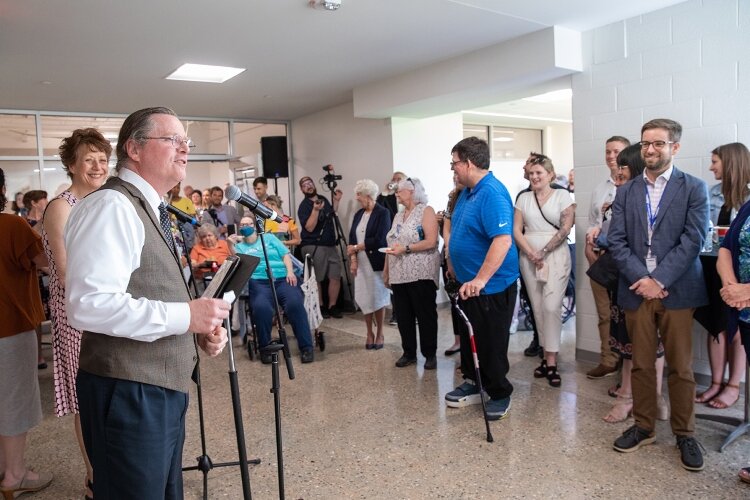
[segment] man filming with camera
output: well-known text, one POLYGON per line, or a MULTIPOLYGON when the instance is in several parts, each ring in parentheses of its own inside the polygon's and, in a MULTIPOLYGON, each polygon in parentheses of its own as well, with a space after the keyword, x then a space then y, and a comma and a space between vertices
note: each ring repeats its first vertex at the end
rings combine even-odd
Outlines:
MULTIPOLYGON (((343 195, 342 191, 336 188, 335 180, 327 181, 333 193, 332 198, 333 205, 324 197, 318 195, 314 182, 308 175, 300 179, 299 184, 301 190, 305 197, 298 207, 298 218, 301 228, 301 251, 302 255, 310 254, 312 258, 318 286, 322 314, 324 318, 332 317, 341 318, 341 313, 336 306, 341 286, 341 264, 336 245, 336 237, 333 218, 334 212, 338 210, 339 202, 343 195), (323 307, 321 282, 328 277, 328 308, 323 307)), ((327 173, 325 179, 340 177, 332 175, 332 168, 329 164, 324 169, 327 173)))

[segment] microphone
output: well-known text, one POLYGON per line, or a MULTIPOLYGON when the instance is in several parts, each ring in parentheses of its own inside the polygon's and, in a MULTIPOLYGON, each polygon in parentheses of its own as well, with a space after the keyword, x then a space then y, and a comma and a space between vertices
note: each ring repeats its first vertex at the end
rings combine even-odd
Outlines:
POLYGON ((225 193, 226 198, 237 202, 248 208, 256 215, 264 219, 272 220, 280 223, 284 220, 274 211, 262 204, 257 200, 244 193, 237 187, 232 185, 231 185, 226 188, 225 193))
POLYGON ((189 223, 197 227, 201 225, 196 218, 177 208, 170 204, 166 204, 166 210, 175 216, 177 220, 183 223, 189 223))

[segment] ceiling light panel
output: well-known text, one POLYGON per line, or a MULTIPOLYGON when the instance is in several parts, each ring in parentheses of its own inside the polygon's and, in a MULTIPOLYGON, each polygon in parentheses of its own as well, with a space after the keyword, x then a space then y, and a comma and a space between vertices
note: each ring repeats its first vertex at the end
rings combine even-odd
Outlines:
POLYGON ((213 83, 222 83, 245 71, 245 68, 239 68, 198 64, 186 63, 165 78, 169 80, 176 80, 200 82, 213 83))

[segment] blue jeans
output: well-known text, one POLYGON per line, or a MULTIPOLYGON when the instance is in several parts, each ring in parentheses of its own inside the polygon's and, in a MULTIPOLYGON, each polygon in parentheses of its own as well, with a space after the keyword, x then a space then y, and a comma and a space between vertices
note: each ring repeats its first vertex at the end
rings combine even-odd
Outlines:
MULTIPOLYGON (((304 352, 313 349, 313 344, 304 303, 303 293, 299 285, 293 287, 287 283, 285 278, 275 280, 274 284, 280 306, 286 315, 297 339, 299 349, 304 352)), ((271 342, 272 321, 275 314, 272 291, 268 280, 262 280, 250 279, 248 283, 249 297, 253 319, 257 330, 259 347, 263 347, 271 342)), ((243 323, 244 314, 240 314, 241 323, 243 323)))

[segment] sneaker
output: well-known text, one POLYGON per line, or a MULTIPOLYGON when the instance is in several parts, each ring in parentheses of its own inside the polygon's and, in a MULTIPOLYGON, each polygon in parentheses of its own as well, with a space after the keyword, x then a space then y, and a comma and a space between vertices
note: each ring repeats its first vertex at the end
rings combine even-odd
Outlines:
POLYGON ((636 451, 641 447, 653 443, 655 440, 655 435, 651 432, 633 425, 629 428, 615 441, 613 446, 615 450, 624 453, 636 451))
POLYGON ((480 395, 478 387, 471 381, 467 380, 452 391, 448 392, 445 396, 446 405, 455 408, 459 408, 470 405, 481 403, 480 395))
POLYGON ((304 363, 310 363, 314 361, 314 354, 313 350, 306 350, 301 353, 301 362, 304 363))
POLYGON ((536 337, 532 339, 532 340, 528 347, 524 351, 524 355, 528 357, 534 357, 539 355, 542 353, 542 349, 538 342, 536 337))
POLYGON ((490 420, 500 420, 506 417, 511 405, 511 400, 510 396, 505 398, 488 400, 485 406, 487 419, 490 420))
POLYGON ((404 354, 396 361, 395 366, 400 368, 408 366, 412 364, 416 364, 417 360, 416 357, 410 357, 404 354))
POLYGON ((395 316, 391 316, 389 320, 388 319, 388 324, 392 326, 397 326, 397 321, 395 316))
POLYGON ((681 464, 684 469, 691 471, 701 471, 704 467, 704 463, 701 450, 702 447, 698 441, 692 436, 676 436, 676 442, 677 446, 680 450, 681 456, 681 464))
POLYGON ((609 376, 614 375, 617 371, 617 367, 610 367, 605 365, 599 364, 594 368, 588 371, 586 375, 590 379, 600 379, 609 376))
POLYGON ((341 312, 337 307, 333 307, 329 309, 329 313, 331 317, 338 319, 340 319, 343 317, 341 312))
POLYGON ((436 369, 437 365, 437 363, 436 356, 432 356, 427 358, 424 364, 424 369, 427 370, 432 370, 436 369))

